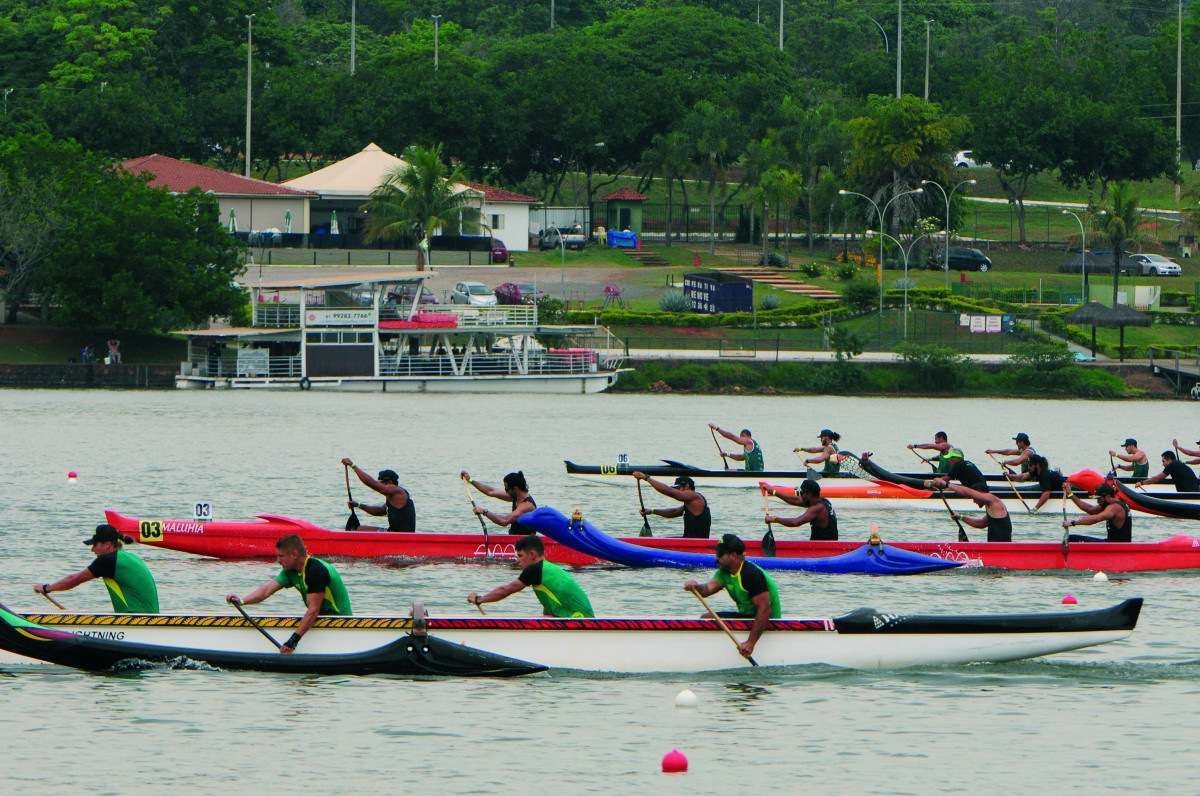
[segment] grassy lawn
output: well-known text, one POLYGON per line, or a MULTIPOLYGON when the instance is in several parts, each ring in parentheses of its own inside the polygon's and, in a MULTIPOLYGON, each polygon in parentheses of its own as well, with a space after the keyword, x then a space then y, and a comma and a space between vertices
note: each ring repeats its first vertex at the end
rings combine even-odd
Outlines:
MULTIPOLYGON (((30 323, 12 325, 0 325, 0 362, 8 364, 43 363, 66 363, 72 360, 78 361, 83 344, 91 344, 99 362, 107 352, 106 336, 67 328, 37 326, 30 323)), ((186 357, 186 343, 182 340, 165 336, 122 336, 120 348, 124 364, 177 364, 186 357)))

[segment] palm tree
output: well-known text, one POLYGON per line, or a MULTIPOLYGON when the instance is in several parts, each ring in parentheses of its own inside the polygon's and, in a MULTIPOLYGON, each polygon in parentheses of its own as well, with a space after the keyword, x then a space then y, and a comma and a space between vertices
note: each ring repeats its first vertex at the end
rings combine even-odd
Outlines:
POLYGON ((699 100, 685 120, 683 125, 693 144, 693 158, 706 177, 709 200, 709 212, 710 230, 709 254, 715 253, 717 236, 715 207, 717 187, 725 188, 724 182, 726 171, 733 154, 741 148, 734 138, 739 132, 731 123, 727 113, 708 100, 699 100))
POLYGON ((686 184, 684 180, 690 162, 691 144, 686 135, 678 131, 673 131, 666 134, 655 134, 649 147, 644 154, 643 166, 649 179, 660 173, 667 185, 666 245, 671 247, 673 238, 674 182, 677 178, 683 188, 685 208, 687 204, 686 184))
POLYGON ((440 144, 430 148, 410 145, 402 155, 403 163, 387 174, 384 180, 371 194, 371 199, 363 206, 367 213, 365 236, 368 241, 393 240, 411 236, 418 241, 417 268, 424 271, 428 249, 428 237, 440 229, 454 229, 461 233, 477 233, 481 228, 479 207, 473 205, 477 195, 461 186, 466 177, 459 168, 446 166, 442 160, 442 148, 440 144))
POLYGON ((1117 303, 1118 287, 1122 254, 1126 243, 1137 241, 1142 236, 1138 229, 1142 215, 1138 198, 1131 194, 1128 183, 1116 183, 1110 195, 1110 200, 1103 226, 1104 234, 1111 246, 1113 255, 1113 283, 1112 304, 1115 308, 1117 303))

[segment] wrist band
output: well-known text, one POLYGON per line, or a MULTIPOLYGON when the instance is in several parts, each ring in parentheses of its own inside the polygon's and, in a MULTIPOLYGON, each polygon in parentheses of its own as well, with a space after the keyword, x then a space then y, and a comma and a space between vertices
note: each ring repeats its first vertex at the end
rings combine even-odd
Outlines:
POLYGON ((298 633, 293 633, 284 644, 284 646, 294 649, 297 647, 300 641, 301 637, 298 633))

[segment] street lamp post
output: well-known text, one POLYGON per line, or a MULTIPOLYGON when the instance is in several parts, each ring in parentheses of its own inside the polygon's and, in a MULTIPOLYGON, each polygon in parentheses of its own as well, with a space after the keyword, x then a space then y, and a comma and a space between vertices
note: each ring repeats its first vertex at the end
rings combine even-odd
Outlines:
POLYGON ((783 50, 783 28, 784 8, 784 4, 783 0, 780 0, 779 20, 778 41, 778 48, 781 53, 783 50))
POLYGON ((949 268, 949 250, 951 238, 950 215, 950 209, 952 197, 957 190, 964 185, 973 185, 977 184, 977 180, 973 179, 968 179, 960 182, 952 188, 948 194, 940 184, 931 180, 922 180, 922 186, 929 185, 935 186, 942 194, 945 201, 946 209, 945 234, 946 238, 944 250, 944 265, 943 269, 946 275, 947 283, 949 280, 948 274, 949 268))
POLYGON ((434 24, 435 37, 434 42, 434 70, 438 72, 439 64, 439 43, 440 21, 442 19, 442 15, 432 15, 431 18, 434 24))
POLYGON ((352 0, 351 7, 351 27, 350 50, 350 73, 352 77, 355 74, 356 60, 356 0, 352 0))
POLYGON ((930 27, 933 20, 925 19, 926 33, 925 64, 924 97, 925 101, 929 101, 930 54, 930 46, 931 38, 930 27))
POLYGON ((1086 245, 1086 229, 1081 218, 1075 213, 1069 210, 1063 209, 1062 214, 1072 216, 1078 222, 1081 232, 1081 298, 1080 302, 1081 306, 1087 303, 1088 295, 1088 286, 1086 256, 1087 252, 1086 245))
POLYGON ((868 15, 867 17, 879 30, 883 38, 885 45, 885 53, 890 52, 889 40, 886 31, 879 21, 868 15))
POLYGON ((896 39, 897 43, 896 70, 896 99, 902 97, 902 0, 898 0, 897 25, 896 39))
POLYGON ((244 16, 247 20, 247 70, 245 124, 245 154, 244 177, 250 177, 251 151, 252 77, 252 25, 255 14, 249 14, 244 16))
MULTIPOLYGON (((913 238, 910 242, 907 250, 899 240, 888 234, 880 231, 881 243, 885 237, 896 244, 901 253, 904 266, 904 276, 903 325, 903 338, 907 341, 908 291, 909 282, 908 278, 909 257, 917 241, 926 236, 924 234, 913 238)), ((870 235, 874 231, 867 229, 864 234, 870 235)))
POLYGON ((550 0, 550 30, 554 30, 555 26, 555 0, 550 0))
MULTIPOLYGON (((867 195, 857 192, 844 189, 838 191, 838 195, 853 195, 867 200, 876 211, 880 228, 884 227, 884 215, 891 203, 904 196, 912 194, 921 194, 925 191, 921 188, 916 188, 896 194, 881 209, 877 203, 867 195)), ((883 278, 884 242, 881 237, 879 259, 877 265, 877 279, 879 290, 879 312, 882 317, 883 305, 883 278)))

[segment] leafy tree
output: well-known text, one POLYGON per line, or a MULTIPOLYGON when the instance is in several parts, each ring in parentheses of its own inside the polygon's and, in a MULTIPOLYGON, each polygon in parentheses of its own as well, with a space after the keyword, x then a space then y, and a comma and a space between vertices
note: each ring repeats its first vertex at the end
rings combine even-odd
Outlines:
POLYGON ((1116 307, 1117 301, 1121 261, 1126 244, 1141 237, 1138 229, 1142 216, 1138 198, 1133 195, 1125 183, 1117 183, 1111 192, 1105 215, 1101 222, 1105 237, 1112 249, 1113 263, 1113 281, 1112 306, 1116 307))
MULTIPOLYGON (((447 167, 442 160, 442 149, 440 145, 432 147, 411 146, 404 150, 402 158, 405 162, 390 172, 383 183, 375 189, 365 207, 367 211, 366 236, 368 240, 392 240, 409 236, 428 245, 426 239, 439 229, 475 232, 480 228, 480 209, 472 204, 474 195, 458 186, 465 178, 460 169, 447 167)), ((425 248, 420 247, 417 259, 418 270, 424 270, 426 262, 425 248)))
POLYGON ((707 100, 700 100, 683 122, 683 128, 693 143, 693 158, 697 168, 706 176, 709 201, 710 237, 709 244, 709 254, 715 253, 716 241, 716 200, 718 185, 723 187, 727 169, 734 159, 739 147, 737 137, 739 131, 728 124, 727 114, 713 103, 707 100))
POLYGON ((674 227, 673 211, 674 207, 674 182, 678 180, 682 191, 685 207, 687 203, 687 187, 684 177, 689 172, 690 156, 690 142, 684 133, 676 130, 665 134, 656 134, 644 155, 643 162, 643 171, 646 183, 656 175, 660 175, 666 183, 667 195, 666 245, 671 247, 674 227))

